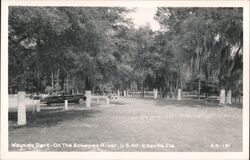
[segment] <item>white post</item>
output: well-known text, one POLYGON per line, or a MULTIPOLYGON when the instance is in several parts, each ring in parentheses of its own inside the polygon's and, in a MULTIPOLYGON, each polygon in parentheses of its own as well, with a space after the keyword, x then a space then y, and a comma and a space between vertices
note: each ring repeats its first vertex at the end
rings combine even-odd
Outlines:
POLYGON ((91 106, 91 91, 90 90, 86 90, 86 107, 90 108, 89 107, 91 106))
POLYGON ((108 96, 106 99, 107 105, 109 105, 110 104, 108 96))
POLYGON ((154 89, 154 99, 157 99, 157 93, 158 95, 157 91, 158 93, 157 89, 154 89))
POLYGON ((124 90, 124 97, 128 96, 126 94, 126 90, 124 90))
POLYGON ((180 100, 181 100, 181 89, 178 89, 178 95, 177 99, 180 100))
POLYGON ((32 97, 32 102, 33 106, 32 107, 32 112, 34 115, 35 109, 34 99, 32 97))
POLYGON ((156 89, 156 99, 158 96, 158 89, 156 89))
POLYGON ((18 112, 18 125, 25 125, 26 123, 26 115, 25 100, 25 92, 23 91, 19 91, 21 92, 18 92, 17 96, 18 112))
POLYGON ((40 112, 40 100, 36 100, 37 112, 40 112))
POLYGON ((97 96, 97 104, 100 104, 99 96, 97 96))
POLYGON ((228 104, 232 104, 232 99, 231 101, 232 95, 231 90, 228 90, 227 95, 227 99, 226 97, 227 103, 228 104))
POLYGON ((225 104, 225 89, 221 89, 220 94, 220 104, 225 104))
POLYGON ((118 89, 117 94, 119 100, 120 97, 120 91, 118 89))
POLYGON ((68 100, 65 100, 65 110, 68 110, 68 100))

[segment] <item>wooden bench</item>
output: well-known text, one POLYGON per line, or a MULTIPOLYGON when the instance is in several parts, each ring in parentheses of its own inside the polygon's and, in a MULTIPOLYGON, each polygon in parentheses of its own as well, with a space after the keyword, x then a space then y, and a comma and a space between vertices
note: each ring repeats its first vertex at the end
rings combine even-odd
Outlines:
POLYGON ((206 102, 214 102, 219 103, 220 101, 220 97, 215 96, 217 97, 214 96, 212 97, 208 97, 206 98, 206 102))

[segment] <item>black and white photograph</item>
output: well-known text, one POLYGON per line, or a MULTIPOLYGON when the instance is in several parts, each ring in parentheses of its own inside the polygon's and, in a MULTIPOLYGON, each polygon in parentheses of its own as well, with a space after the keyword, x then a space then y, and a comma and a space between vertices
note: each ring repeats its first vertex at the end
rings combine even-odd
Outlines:
MULTIPOLYGON (((185 152, 210 154, 217 153, 225 153, 229 159, 249 159, 249 154, 249 54, 249 1, 241 0, 238 6, 235 0, 231 5, 224 1, 223 5, 209 6, 217 1, 207 1, 208 6, 172 5, 145 5, 141 2, 135 5, 128 5, 124 2, 119 5, 109 5, 106 0, 99 5, 97 0, 94 5, 85 5, 79 1, 69 4, 61 5, 57 0, 55 5, 35 3, 18 5, 6 2, 4 11, 6 22, 1 24, 2 30, 6 31, 1 38, 4 44, 1 53, 1 121, 1 135, 3 159, 28 159, 25 157, 7 158, 10 154, 37 153, 40 157, 35 156, 31 159, 43 158, 46 153, 68 154, 109 153, 121 153, 120 159, 126 158, 126 153, 138 154, 149 153, 155 154, 174 153, 178 156, 185 152), (228 156, 231 152, 239 156, 228 156)), ((209 157, 214 160, 224 157, 209 157)))

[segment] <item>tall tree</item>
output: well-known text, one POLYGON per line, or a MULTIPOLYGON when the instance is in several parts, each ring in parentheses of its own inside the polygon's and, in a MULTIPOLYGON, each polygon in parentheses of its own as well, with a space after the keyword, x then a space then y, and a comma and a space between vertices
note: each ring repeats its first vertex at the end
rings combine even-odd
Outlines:
POLYGON ((229 86, 227 82, 232 74, 232 69, 234 65, 234 55, 242 54, 241 50, 242 44, 242 8, 158 8, 155 18, 156 18, 165 30, 176 37, 177 43, 176 49, 181 49, 174 54, 180 55, 178 59, 182 56, 184 57, 182 62, 188 65, 194 76, 199 78, 204 77, 206 81, 220 81, 221 87, 225 86, 229 86), (235 54, 233 48, 237 48, 235 54))

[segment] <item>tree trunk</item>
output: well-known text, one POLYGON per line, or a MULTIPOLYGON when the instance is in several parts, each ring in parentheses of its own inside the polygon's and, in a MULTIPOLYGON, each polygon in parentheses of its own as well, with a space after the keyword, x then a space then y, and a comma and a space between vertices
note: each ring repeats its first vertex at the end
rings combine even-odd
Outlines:
POLYGON ((158 98, 162 98, 162 88, 160 88, 159 92, 160 90, 160 95, 159 93, 160 97, 158 98))
POLYGON ((166 97, 165 96, 165 85, 164 85, 162 93, 162 98, 166 97))
POLYGON ((167 83, 166 98, 168 98, 168 94, 169 96, 170 98, 169 89, 170 91, 169 85, 170 87, 169 82, 169 77, 167 83))
POLYGON ((173 90, 172 92, 173 88, 172 90, 172 84, 170 87, 170 98, 173 98, 173 90))
POLYGON ((170 75, 170 98, 172 98, 172 75, 170 75))
POLYGON ((142 96, 144 99, 144 85, 142 85, 142 96))
POLYGON ((66 91, 66 78, 64 76, 63 85, 63 91, 66 91))
POLYGON ((54 80, 53 71, 51 74, 51 80, 52 88, 54 88, 54 80))
POLYGON ((180 89, 178 89, 178 94, 177 99, 180 100, 181 100, 181 94, 182 90, 180 89))
POLYGON ((69 77, 67 72, 66 83, 66 90, 69 91, 69 77))
POLYGON ((221 89, 220 94, 220 104, 225 104, 225 89, 221 89))
POLYGON ((175 94, 175 98, 178 98, 178 88, 179 78, 177 76, 176 85, 175 94))
POLYGON ((183 84, 182 80, 182 76, 180 74, 180 87, 182 90, 183 85, 182 82, 183 84))
MULTIPOLYGON (((37 86, 36 91, 37 93, 40 89, 40 79, 39 70, 37 70, 37 86)), ((22 76, 21 80, 22 78, 23 78, 22 76)), ((21 82, 22 82, 23 81, 21 81, 21 82)))
POLYGON ((199 83, 198 86, 199 84, 198 89, 198 97, 200 101, 200 88, 201 90, 200 83, 200 77, 199 79, 199 83))
POLYGON ((60 69, 58 67, 57 79, 57 83, 59 84, 59 75, 60 69))
POLYGON ((227 104, 232 104, 232 100, 230 99, 232 99, 232 95, 231 90, 228 90, 226 99, 227 103, 226 101, 227 104))
POLYGON ((89 80, 88 76, 86 76, 85 81, 85 89, 87 90, 91 90, 90 78, 89 80))
MULTIPOLYGON (((180 87, 181 91, 182 91, 182 86, 183 88, 182 83, 182 75, 180 73, 180 87)), ((183 93, 181 92, 181 96, 183 96, 183 93)))

